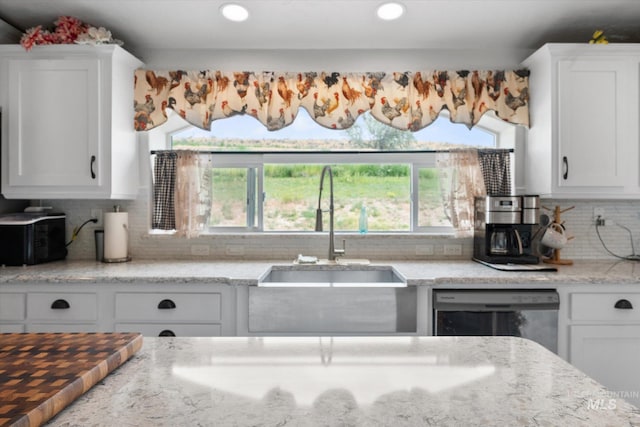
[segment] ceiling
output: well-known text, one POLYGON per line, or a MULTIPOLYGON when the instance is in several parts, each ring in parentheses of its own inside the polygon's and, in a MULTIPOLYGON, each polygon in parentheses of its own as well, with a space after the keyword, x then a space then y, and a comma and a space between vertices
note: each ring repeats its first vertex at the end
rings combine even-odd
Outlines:
POLYGON ((58 15, 73 15, 91 25, 106 27, 134 53, 152 49, 471 49, 536 49, 547 42, 587 42, 595 29, 603 29, 610 42, 640 42, 640 0, 399 0, 406 6, 406 14, 397 21, 383 21, 376 17, 375 9, 383 0, 232 0, 246 6, 250 12, 250 18, 241 24, 223 20, 218 10, 225 0, 0 0, 0 18, 21 31, 40 24, 50 28, 58 15))

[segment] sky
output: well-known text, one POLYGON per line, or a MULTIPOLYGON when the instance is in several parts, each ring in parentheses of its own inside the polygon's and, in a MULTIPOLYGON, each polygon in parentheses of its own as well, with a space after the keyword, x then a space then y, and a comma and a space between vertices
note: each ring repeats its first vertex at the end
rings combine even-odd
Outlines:
MULTIPOLYGON (((327 129, 313 121, 305 110, 301 108, 294 122, 290 125, 278 131, 268 131, 265 126, 249 115, 242 115, 214 121, 209 132, 194 127, 180 133, 180 137, 202 137, 213 136, 219 138, 264 139, 348 139, 346 132, 342 130, 327 129)), ((418 141, 445 142, 456 144, 467 144, 475 146, 486 146, 491 147, 495 144, 493 135, 477 127, 470 130, 464 125, 451 123, 448 118, 443 116, 430 125, 414 134, 418 141)), ((363 115, 357 121, 363 129, 367 128, 362 124, 363 115)))

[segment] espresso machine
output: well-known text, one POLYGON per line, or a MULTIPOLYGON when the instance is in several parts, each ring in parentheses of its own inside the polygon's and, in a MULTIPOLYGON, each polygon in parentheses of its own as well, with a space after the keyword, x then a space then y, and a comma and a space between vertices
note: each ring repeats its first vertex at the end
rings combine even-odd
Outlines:
POLYGON ((539 222, 539 196, 502 196, 493 195, 475 198, 474 259, 485 262, 497 264, 538 264, 539 259, 534 250, 534 246, 532 241, 539 222))

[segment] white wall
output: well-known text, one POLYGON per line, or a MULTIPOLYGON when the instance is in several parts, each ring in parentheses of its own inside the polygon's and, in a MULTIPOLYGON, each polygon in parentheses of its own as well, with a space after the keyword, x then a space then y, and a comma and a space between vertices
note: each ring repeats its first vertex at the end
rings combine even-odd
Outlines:
POLYGON ((264 71, 317 71, 322 70, 347 72, 352 71, 414 71, 428 69, 474 69, 514 68, 534 51, 527 50, 433 50, 397 49, 335 50, 193 50, 148 50, 138 56, 146 64, 146 68, 159 69, 209 69, 229 71, 247 70, 264 71))

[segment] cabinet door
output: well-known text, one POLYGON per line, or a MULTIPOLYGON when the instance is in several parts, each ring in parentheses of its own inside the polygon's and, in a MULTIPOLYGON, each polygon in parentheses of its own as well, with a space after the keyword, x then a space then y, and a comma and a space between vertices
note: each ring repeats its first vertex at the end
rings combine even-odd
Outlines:
POLYGON ((611 59, 568 59, 558 61, 558 134, 557 185, 564 190, 594 187, 604 188, 610 187, 623 189, 627 172, 624 166, 626 145, 638 143, 629 139, 633 137, 628 117, 629 109, 632 105, 630 89, 632 68, 627 61, 611 59))
POLYGON ((619 392, 621 396, 636 406, 640 406, 640 399, 637 395, 640 378, 640 369, 638 369, 638 356, 640 352, 640 324, 636 325, 575 325, 570 327, 570 362, 575 366, 608 388, 611 392, 619 392))
POLYGON ((98 119, 100 115, 99 80, 99 59, 13 59, 9 65, 9 165, 9 186, 35 186, 60 192, 60 187, 97 187, 100 183, 100 132, 98 119))

